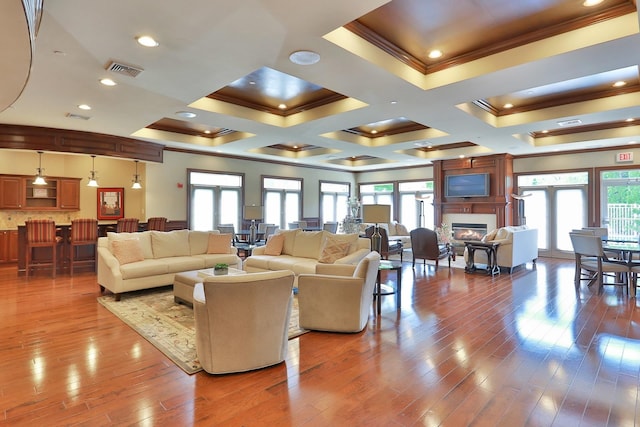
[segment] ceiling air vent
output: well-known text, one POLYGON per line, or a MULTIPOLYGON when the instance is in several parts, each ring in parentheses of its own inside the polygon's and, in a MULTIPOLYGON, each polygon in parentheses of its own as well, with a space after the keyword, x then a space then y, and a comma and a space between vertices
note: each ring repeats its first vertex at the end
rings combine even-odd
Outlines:
POLYGON ((65 117, 69 118, 83 120, 89 120, 90 118, 89 116, 85 116, 83 115, 71 113, 66 113, 65 117))
POLYGON ((125 75, 132 77, 137 77, 140 73, 144 71, 142 68, 140 68, 125 64, 120 62, 113 61, 105 68, 109 71, 125 75))

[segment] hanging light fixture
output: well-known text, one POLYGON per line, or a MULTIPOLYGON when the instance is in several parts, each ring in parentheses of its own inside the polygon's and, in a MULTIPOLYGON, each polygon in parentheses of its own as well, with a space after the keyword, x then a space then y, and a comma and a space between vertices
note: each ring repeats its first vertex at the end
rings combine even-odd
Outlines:
POLYGON ((140 182, 140 178, 138 172, 138 160, 135 160, 135 171, 132 187, 130 188, 135 189, 141 189, 142 187, 140 182))
POLYGON ((92 169, 89 176, 89 181, 87 185, 89 187, 97 187, 99 186, 97 182, 95 167, 95 155, 91 155, 92 159, 92 169))
POLYGON ((37 169, 37 173, 33 182, 34 185, 46 185, 47 183, 44 177, 44 170, 41 166, 41 158, 43 153, 42 151, 38 151, 39 159, 39 165, 37 169))

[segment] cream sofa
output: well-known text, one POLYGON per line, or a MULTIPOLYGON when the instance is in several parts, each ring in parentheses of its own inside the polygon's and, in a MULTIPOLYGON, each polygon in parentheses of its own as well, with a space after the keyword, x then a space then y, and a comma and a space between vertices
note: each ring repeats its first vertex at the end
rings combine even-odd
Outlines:
MULTIPOLYGON (((398 240, 402 242, 403 249, 411 248, 410 231, 403 225, 397 222, 393 222, 389 223, 380 223, 377 225, 381 228, 385 228, 390 241, 394 240, 398 240)), ((369 223, 360 223, 360 234, 364 235, 366 229, 370 226, 374 226, 377 224, 369 223)))
MULTIPOLYGON (((514 268, 520 265, 532 262, 534 267, 538 256, 538 234, 537 229, 529 228, 526 226, 508 226, 497 229, 493 232, 488 233, 483 239, 484 242, 493 242, 500 243, 497 250, 497 263, 500 268, 508 268, 511 274, 514 268)), ((474 254, 474 264, 487 264, 487 257, 485 252, 476 250, 474 254)), ((466 248, 464 255, 465 261, 469 260, 466 248)))
POLYGON ((299 229, 292 230, 277 230, 275 235, 284 235, 284 242, 280 255, 266 255, 267 246, 253 248, 252 255, 245 259, 243 267, 246 272, 258 272, 274 270, 292 270, 296 276, 296 285, 298 275, 303 273, 314 274, 322 256, 322 249, 328 239, 349 242, 350 244, 346 254, 332 262, 336 264, 351 264, 355 265, 370 252, 370 239, 361 238, 356 234, 335 234, 325 231, 303 231, 299 229))
POLYGON ((225 263, 232 267, 241 268, 242 262, 235 247, 229 245, 227 253, 207 253, 209 246, 209 235, 220 233, 216 230, 208 232, 185 230, 175 230, 170 232, 150 231, 131 233, 108 233, 108 237, 100 237, 98 241, 97 256, 98 256, 97 273, 98 284, 116 295, 118 301, 122 292, 158 287, 172 284, 176 273, 213 267, 216 263, 225 263), (138 242, 132 246, 131 254, 126 253, 122 255, 123 249, 132 239, 138 242))

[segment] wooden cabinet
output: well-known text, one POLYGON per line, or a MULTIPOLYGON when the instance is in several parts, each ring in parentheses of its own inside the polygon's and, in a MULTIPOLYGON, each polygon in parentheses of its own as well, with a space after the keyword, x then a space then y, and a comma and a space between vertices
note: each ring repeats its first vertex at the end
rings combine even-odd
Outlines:
POLYGON ((24 204, 24 178, 13 176, 0 176, 0 209, 22 209, 24 204))
POLYGON ((0 175, 0 209, 45 211, 50 210, 79 210, 80 205, 79 201, 80 193, 80 178, 70 178, 46 177, 47 184, 43 185, 33 185, 33 176, 22 176, 0 175))
POLYGON ((65 179, 59 179, 59 196, 58 201, 60 209, 69 210, 78 210, 80 207, 79 203, 80 187, 80 179, 65 179))
POLYGON ((0 263, 10 263, 18 261, 18 230, 0 230, 0 263))

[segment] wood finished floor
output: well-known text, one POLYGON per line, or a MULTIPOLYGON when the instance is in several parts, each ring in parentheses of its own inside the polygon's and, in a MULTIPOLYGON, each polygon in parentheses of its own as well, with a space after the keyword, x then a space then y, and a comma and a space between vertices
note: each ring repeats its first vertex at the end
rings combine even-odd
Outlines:
POLYGON ((364 332, 351 335, 312 332, 290 341, 286 364, 248 373, 213 377, 203 372, 189 376, 96 301, 98 290, 95 275, 17 278, 15 266, 0 267, 0 425, 20 425, 271 426, 632 426, 639 423, 640 316, 636 301, 609 287, 602 296, 583 286, 577 293, 573 284, 573 262, 541 259, 536 270, 524 269, 492 278, 455 269, 411 268, 410 262, 403 265, 402 310, 396 310, 394 296, 384 298, 381 318, 372 315, 364 332))

